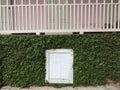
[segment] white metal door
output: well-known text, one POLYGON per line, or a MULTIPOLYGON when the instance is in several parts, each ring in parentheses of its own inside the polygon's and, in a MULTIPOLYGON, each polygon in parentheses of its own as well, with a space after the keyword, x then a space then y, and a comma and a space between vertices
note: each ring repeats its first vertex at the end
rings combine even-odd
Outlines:
POLYGON ((70 72, 72 67, 71 66, 70 59, 71 61, 70 57, 71 58, 70 54, 63 54, 65 53, 61 54, 57 53, 55 54, 56 53, 50 55, 50 57, 51 61, 50 59, 50 69, 49 70, 53 72, 50 72, 50 77, 54 79, 60 79, 65 80, 66 78, 69 79, 70 72))
POLYGON ((47 70, 46 75, 46 81, 47 79, 49 83, 73 83, 73 66, 72 68, 73 64, 73 52, 72 50, 58 49, 56 50, 47 50, 46 53, 46 59, 47 57, 46 66, 46 72, 47 70))
POLYGON ((10 11, 10 7, 9 6, 5 7, 7 6, 5 5, 10 5, 11 1, 10 3, 11 0, 0 0, 0 30, 9 30, 11 26, 10 25, 10 14, 11 16, 10 11))

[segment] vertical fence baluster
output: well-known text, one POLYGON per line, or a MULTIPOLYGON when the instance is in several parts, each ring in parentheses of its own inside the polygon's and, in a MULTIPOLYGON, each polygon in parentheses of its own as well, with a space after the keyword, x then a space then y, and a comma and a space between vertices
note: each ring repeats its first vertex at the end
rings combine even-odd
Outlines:
POLYGON ((113 0, 111 0, 111 14, 110 23, 110 27, 112 30, 113 22, 113 0))
MULTIPOLYGON (((43 29, 43 23, 42 22, 44 19, 43 19, 43 14, 42 13, 43 13, 43 11, 42 8, 44 8, 44 6, 43 6, 42 5, 40 6, 40 15, 41 17, 40 17, 40 28, 41 30, 43 29)), ((45 7, 47 7, 45 6, 45 7)))
POLYGON ((70 27, 69 25, 71 31, 72 27, 72 5, 70 3, 70 27))
POLYGON ((76 19, 75 21, 76 17, 76 13, 75 15, 76 12, 75 9, 75 5, 76 1, 75 3, 76 0, 74 0, 74 8, 73 12, 74 10, 73 14, 74 12, 73 17, 73 29, 76 29, 76 19))
MULTIPOLYGON (((46 16, 47 18, 46 12, 46 8, 47 4, 46 6, 46 0, 44 0, 44 7, 43 5, 44 11, 44 20, 43 18, 44 22, 44 29, 48 29, 46 27, 46 16)), ((49 9, 49 8, 48 7, 48 9, 49 9)), ((48 15, 48 17, 49 17, 49 16, 48 15)), ((49 24, 49 23, 48 22, 48 24, 49 24)))
POLYGON ((48 5, 48 23, 47 21, 48 25, 48 29, 50 29, 50 5, 48 5))
POLYGON ((107 4, 107 15, 106 13, 107 17, 107 30, 109 27, 109 4, 107 4))
POLYGON ((79 11, 79 5, 77 5, 77 29, 79 29, 79 16, 80 18, 79 11))
POLYGON ((61 9, 60 11, 61 1, 60 0, 59 1, 59 29, 61 29, 61 14, 60 16, 61 12, 60 13, 61 9))
POLYGON ((14 0, 14 21, 15 19, 14 23, 15 22, 14 26, 15 30, 19 29, 17 27, 18 24, 16 18, 17 20, 16 15, 16 11, 17 13, 16 9, 17 7, 16 0, 14 0))
POLYGON ((31 22, 32 21, 31 18, 32 20, 31 13, 31 0, 29 0, 29 29, 31 30, 32 29, 31 22))
POLYGON ((105 29, 105 0, 103 2, 103 19, 102 26, 103 28, 101 29, 105 29))
POLYGON ((114 15, 114 29, 116 29, 116 20, 117 22, 116 15, 116 6, 115 4, 114 15))
POLYGON ((101 29, 101 25, 102 13, 102 5, 100 3, 99 10, 100 10, 99 13, 99 29, 101 29))
POLYGON ((35 15, 35 6, 33 4, 33 30, 35 30, 35 20, 36 22, 35 15))
POLYGON ((90 29, 90 22, 91 18, 90 20, 91 16, 90 14, 90 10, 91 6, 90 8, 91 2, 90 1, 92 0, 89 0, 88 3, 88 29, 90 29))
POLYGON ((62 16, 64 19, 62 21, 62 29, 65 29, 65 20, 64 16, 65 18, 65 13, 64 8, 65 10, 65 5, 63 5, 62 8, 62 12, 63 12, 62 16))
POLYGON ((82 24, 83 26, 83 0, 81 0, 81 5, 80 3, 81 7, 81 29, 83 29, 82 24))
POLYGON ((52 10, 51 15, 51 22, 52 22, 51 27, 52 31, 54 28, 54 16, 53 18, 54 13, 53 9, 54 7, 54 0, 51 5, 51 12, 52 10))
POLYGON ((2 30, 6 30, 6 24, 5 26, 6 21, 5 23, 5 18, 6 14, 5 16, 6 7, 2 7, 2 11, 3 15, 2 14, 3 21, 2 21, 4 29, 2 30))
POLYGON ((87 16, 87 12, 86 8, 87 10, 87 5, 85 3, 85 13, 84 18, 85 22, 84 20, 85 26, 84 28, 86 29, 87 27, 87 22, 86 24, 87 20, 86 22, 87 18, 86 20, 87 16))
MULTIPOLYGON (((22 30, 26 29, 24 27, 24 10, 23 12, 24 8, 24 5, 23 7, 24 1, 23 0, 21 1, 22 5, 22 30)), ((14 7, 13 6, 13 8, 14 8, 14 7)))
POLYGON ((25 20, 26 22, 25 27, 26 31, 28 28, 28 22, 27 19, 28 21, 27 17, 28 19, 27 11, 27 5, 25 5, 25 20))
POLYGON ((39 26, 38 23, 39 25, 38 20, 39 22, 38 15, 38 0, 36 0, 36 30, 40 29, 39 28, 39 26))
POLYGON ((18 30, 20 30, 20 6, 18 6, 17 10, 18 8, 17 12, 18 10, 18 17, 17 15, 18 19, 17 17, 18 21, 18 30))
POLYGON ((95 8, 93 3, 92 8, 92 29, 94 29, 94 19, 95 21, 94 17, 95 13, 94 10, 95 8))
POLYGON ((55 29, 57 29, 57 5, 55 5, 55 29))
POLYGON ((1 11, 1 7, 2 3, 1 5, 1 0, 0 1, 0 30, 2 30, 2 22, 1 11))
POLYGON ((6 27, 8 28, 5 29, 10 30, 9 23, 9 1, 7 0, 7 5, 6 3, 7 7, 6 10, 7 8, 7 23, 6 27))
POLYGON ((117 24, 119 30, 120 28, 120 0, 118 2, 118 26, 117 24))
POLYGON ((11 14, 10 16, 11 16, 10 26, 11 24, 11 30, 13 30, 13 5, 11 5, 11 10, 10 8, 11 12, 10 10, 11 14))
POLYGON ((57 29, 59 29, 59 0, 57 0, 56 3, 56 21, 57 29))
POLYGON ((69 22, 68 19, 69 19, 68 14, 68 8, 69 4, 68 6, 68 0, 66 0, 66 29, 69 29, 68 25, 69 27, 68 22, 69 22))
POLYGON ((96 29, 98 29, 98 0, 96 0, 96 29))

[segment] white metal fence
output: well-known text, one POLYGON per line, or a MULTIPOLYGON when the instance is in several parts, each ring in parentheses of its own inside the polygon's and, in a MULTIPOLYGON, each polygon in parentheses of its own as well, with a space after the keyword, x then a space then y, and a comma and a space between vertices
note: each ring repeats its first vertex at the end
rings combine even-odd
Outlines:
POLYGON ((89 32, 95 32, 114 31, 120 31, 120 0, 0 0, 0 33, 31 33, 50 32, 82 32, 80 33, 89 32))

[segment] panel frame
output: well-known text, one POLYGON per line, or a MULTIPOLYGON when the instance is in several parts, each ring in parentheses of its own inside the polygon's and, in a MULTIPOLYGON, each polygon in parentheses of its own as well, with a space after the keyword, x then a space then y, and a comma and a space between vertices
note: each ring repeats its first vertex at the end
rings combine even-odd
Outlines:
POLYGON ((62 84, 73 84, 73 50, 71 49, 53 49, 51 50, 46 50, 46 72, 45 81, 49 83, 62 84), (52 53, 58 54, 56 53, 63 54, 61 53, 66 54, 64 53, 69 54, 70 54, 71 58, 70 56, 71 60, 70 58, 71 68, 70 66, 71 72, 70 70, 71 75, 70 75, 69 79, 51 79, 50 76, 50 70, 49 72, 50 64, 49 66, 50 62, 50 54, 54 54, 52 53))

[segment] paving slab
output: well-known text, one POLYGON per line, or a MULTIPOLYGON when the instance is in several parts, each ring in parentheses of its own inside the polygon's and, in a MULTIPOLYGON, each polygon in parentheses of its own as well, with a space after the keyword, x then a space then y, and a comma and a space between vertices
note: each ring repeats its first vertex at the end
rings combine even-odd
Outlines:
POLYGON ((13 87, 9 90, 21 90, 19 89, 21 88, 13 87))
POLYGON ((28 90, 30 89, 26 89, 22 88, 22 89, 19 90, 28 90))
POLYGON ((2 90, 10 90, 12 88, 9 86, 5 86, 0 89, 2 90))
POLYGON ((75 90, 75 88, 71 87, 65 87, 60 90, 75 90))
POLYGON ((120 90, 120 86, 114 85, 105 85, 107 86, 103 86, 91 87, 93 86, 89 87, 74 87, 76 88, 70 87, 57 88, 51 87, 46 87, 48 86, 43 87, 39 87, 33 86, 29 88, 21 88, 6 86, 2 87, 0 90, 120 90))
POLYGON ((105 88, 106 86, 106 90, 120 90, 120 87, 115 85, 106 85, 105 88))
POLYGON ((38 87, 33 86, 28 89, 30 90, 40 90, 39 87, 38 87))
POLYGON ((39 87, 39 90, 49 90, 49 88, 47 87, 39 87))
POLYGON ((58 90, 58 89, 53 87, 49 87, 48 90, 58 90))
POLYGON ((83 87, 75 87, 74 90, 82 90, 80 89, 85 90, 87 90, 83 87))

